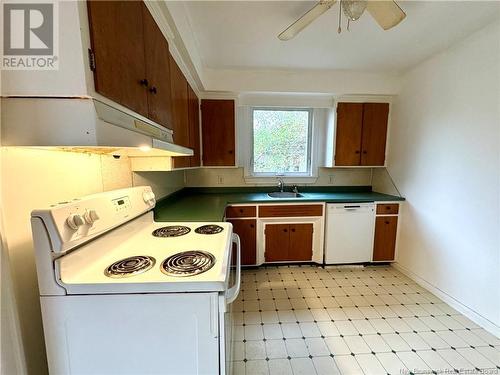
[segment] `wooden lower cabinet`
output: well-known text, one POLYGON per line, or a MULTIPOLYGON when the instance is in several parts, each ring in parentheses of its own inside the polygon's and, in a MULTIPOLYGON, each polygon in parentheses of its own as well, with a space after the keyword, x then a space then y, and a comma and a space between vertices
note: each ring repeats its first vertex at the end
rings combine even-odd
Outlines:
POLYGON ((240 238, 241 244, 241 265, 256 265, 256 219, 241 219, 231 220, 227 219, 228 222, 232 223, 233 227, 233 232, 237 234, 240 238))
POLYGON ((398 216, 378 216, 376 218, 373 257, 373 261, 393 261, 395 256, 395 251, 397 228, 398 216))
POLYGON ((265 262, 292 261, 310 261, 312 257, 313 231, 313 224, 267 224, 265 227, 265 262))

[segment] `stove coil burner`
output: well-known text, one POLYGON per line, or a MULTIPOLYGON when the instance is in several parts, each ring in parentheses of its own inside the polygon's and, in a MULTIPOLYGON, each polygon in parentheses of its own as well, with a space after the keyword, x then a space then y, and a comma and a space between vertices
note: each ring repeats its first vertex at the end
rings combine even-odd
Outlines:
POLYGON ((219 233, 223 231, 223 227, 216 225, 204 225, 195 229, 195 232, 201 234, 215 234, 219 233))
POLYGON ((187 251, 178 253, 169 257, 162 263, 161 270, 163 273, 170 276, 179 277, 193 276, 207 271, 212 268, 216 261, 214 256, 210 253, 203 251, 196 250, 192 251, 187 251))
POLYGON ((133 256, 118 261, 109 266, 104 272, 106 276, 113 278, 118 278, 129 277, 146 272, 150 269, 155 265, 156 261, 153 257, 147 256, 133 256))
POLYGON ((190 228, 185 226, 176 225, 174 226, 167 226, 160 228, 157 229, 152 232, 152 235, 156 237, 177 237, 182 236, 188 234, 191 230, 190 228))

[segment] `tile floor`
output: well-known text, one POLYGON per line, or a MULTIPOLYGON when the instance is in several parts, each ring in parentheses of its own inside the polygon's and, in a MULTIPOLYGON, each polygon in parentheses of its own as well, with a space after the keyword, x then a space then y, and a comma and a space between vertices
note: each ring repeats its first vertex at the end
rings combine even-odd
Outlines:
POLYGON ((362 374, 473 373, 500 374, 500 340, 459 313, 392 267, 346 267, 284 266, 280 267, 265 267, 243 271, 241 293, 234 305, 235 330, 234 335, 234 375, 283 374, 305 375, 362 374))

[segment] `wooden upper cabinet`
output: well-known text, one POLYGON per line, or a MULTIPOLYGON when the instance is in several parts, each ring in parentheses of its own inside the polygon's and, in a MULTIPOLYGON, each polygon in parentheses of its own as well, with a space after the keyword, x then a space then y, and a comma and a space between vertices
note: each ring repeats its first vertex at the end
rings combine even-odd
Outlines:
POLYGON ((203 166, 235 166, 235 107, 234 100, 211 100, 205 99, 201 101, 202 133, 203 166))
POLYGON ((395 257, 395 252, 397 229, 398 216, 376 216, 375 233, 373 255, 373 261, 392 261, 395 257))
POLYGON ((361 155, 361 142, 363 119, 363 103, 338 103, 337 110, 337 122, 335 158, 335 165, 348 166, 356 166, 360 165, 361 155))
POLYGON ((146 69, 146 74, 148 81, 147 94, 148 92, 148 106, 149 118, 159 124, 171 129, 173 128, 172 117, 170 72, 169 55, 169 47, 167 41, 145 5, 142 2, 142 8, 144 28, 144 49, 146 69))
POLYGON ((389 104, 387 103, 338 103, 337 110, 335 166, 383 166, 385 162, 385 158, 389 104))
MULTIPOLYGON (((187 147, 190 146, 189 132, 188 95, 188 83, 182 72, 173 58, 170 55, 170 66, 171 88, 172 103, 173 125, 173 139, 176 144, 187 147)), ((190 157, 176 157, 173 159, 175 168, 181 168, 190 167, 190 157)))
POLYGON ((143 3, 136 1, 88 1, 88 9, 92 50, 94 54, 95 65, 94 72, 95 90, 100 94, 147 117, 148 111, 146 78, 146 69, 143 38, 143 3))
POLYGON ((190 167, 196 167, 201 165, 200 145, 200 128, 199 105, 199 99, 193 89, 188 85, 188 99, 189 103, 188 114, 189 130, 190 148, 194 149, 194 154, 190 158, 190 167))
POLYGON ((389 104, 387 103, 365 103, 363 106, 363 126, 361 148, 361 165, 368 166, 383 166, 385 162, 385 158, 389 104))

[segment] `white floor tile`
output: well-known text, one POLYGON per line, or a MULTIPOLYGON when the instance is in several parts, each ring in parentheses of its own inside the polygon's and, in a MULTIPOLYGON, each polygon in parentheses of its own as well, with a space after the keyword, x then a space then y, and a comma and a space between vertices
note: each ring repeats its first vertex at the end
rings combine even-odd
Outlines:
POLYGON ((496 346, 500 346, 500 339, 483 329, 472 329, 471 332, 475 334, 485 341, 490 345, 496 346))
POLYGON ((268 375, 269 373, 268 364, 267 366, 267 361, 263 360, 250 360, 246 362, 246 375, 268 375))
POLYGON ((314 357, 312 360, 317 374, 320 375, 341 375, 341 373, 336 364, 333 358, 329 356, 326 356, 322 357, 314 357))
POLYGON ((288 355, 284 340, 280 339, 281 340, 266 340, 265 344, 266 354, 267 358, 273 359, 282 358, 287 358, 288 355))
POLYGON ((407 343, 400 336, 396 334, 385 334, 387 335, 382 335, 382 337, 387 344, 391 347, 391 349, 397 352, 402 351, 410 351, 411 349, 407 343))
POLYGON ((348 319, 346 315, 343 310, 343 309, 337 307, 335 308, 328 308, 327 311, 332 320, 336 321, 339 320, 346 320, 348 319))
POLYGON ((413 373, 424 373, 431 370, 427 364, 414 352, 410 351, 411 352, 401 352, 397 353, 397 355, 407 368, 413 373))
POLYGON ((244 320, 245 324, 260 324, 261 322, 261 317, 260 312, 247 312, 243 314, 244 316, 244 320))
POLYGON ((371 350, 361 336, 345 336, 344 340, 348 346, 351 352, 351 353, 358 354, 366 354, 371 353, 371 350))
POLYGON ((336 326, 333 322, 329 321, 321 321, 317 323, 317 325, 321 333, 324 337, 337 336, 341 335, 340 334, 336 326))
POLYGON ((356 355, 356 359, 363 371, 365 375, 382 375, 386 373, 386 371, 379 361, 375 355, 369 354, 359 354, 361 355, 356 355))
POLYGON ((319 356, 326 356, 330 355, 330 351, 325 342, 324 339, 320 338, 306 338, 305 342, 308 349, 310 355, 314 357, 319 356))
POLYGON ((261 314, 261 319, 263 323, 278 323, 279 321, 278 315, 276 311, 262 311, 261 314))
POLYGON ((330 315, 329 315, 327 310, 323 308, 319 309, 311 309, 310 311, 313 316, 314 320, 315 320, 318 322, 326 321, 330 321, 331 320, 330 315))
POLYGON ((453 332, 468 344, 475 347, 488 346, 487 342, 485 341, 477 335, 472 332, 468 330, 454 330, 453 332))
POLYGON ((300 323, 299 326, 302 332, 302 336, 307 338, 310 337, 320 337, 321 335, 320 331, 318 328, 317 324, 312 322, 307 322, 305 323, 300 323))
POLYGON ((495 368, 495 364, 491 361, 482 355, 481 353, 474 349, 470 348, 458 348, 457 351, 459 353, 468 361, 474 366, 481 369, 491 368, 495 368))
POLYGON ((242 342, 234 342, 233 345, 233 360, 238 361, 242 360, 241 361, 245 359, 245 344, 242 342))
POLYGON ((411 332, 404 332, 406 333, 401 333, 400 336, 401 337, 405 340, 412 350, 427 350, 431 349, 430 345, 420 336, 418 334, 411 332))
POLYGON ((401 361, 396 354, 390 352, 388 353, 379 353, 375 355, 384 368, 388 374, 393 375, 400 375, 403 371, 407 370, 406 366, 401 361))
POLYGON ((464 348, 469 346, 466 342, 453 332, 449 331, 439 331, 435 333, 447 343, 452 347, 459 348, 464 348))
POLYGON ((437 350, 437 352, 444 360, 450 364, 452 368, 457 369, 467 369, 471 370, 475 367, 469 362, 459 353, 455 350, 449 349, 445 349, 443 350, 437 350))
POLYGON ((293 358, 305 357, 309 357, 309 352, 303 339, 287 339, 285 342, 287 351, 289 356, 293 358))
POLYGON ((449 373, 453 369, 450 364, 443 359, 437 351, 429 350, 423 351, 417 351, 417 355, 433 370, 439 373, 449 373))
POLYGON ((278 311, 278 313, 279 321, 283 323, 290 323, 298 321, 293 311, 289 310, 291 311, 278 311))
POLYGON ((384 341, 381 335, 363 335, 364 340, 372 351, 376 353, 386 352, 390 352, 392 350, 391 349, 388 344, 384 341))
POLYGON ((495 366, 500 367, 500 349, 488 346, 486 347, 478 347, 475 349, 479 352, 486 358, 495 364, 495 366))
POLYGON ((353 324, 349 321, 335 321, 334 323, 336 327, 340 334, 345 336, 348 335, 356 335, 359 333, 353 324))
POLYGON ((248 341, 246 342, 245 343, 245 357, 247 360, 260 359, 265 359, 266 357, 265 343, 262 341, 248 341))
POLYGON ((378 333, 384 334, 388 334, 393 333, 395 332, 393 328, 383 319, 370 319, 370 323, 378 333))
POLYGON ((347 317, 347 318, 352 320, 359 319, 364 319, 364 315, 362 313, 358 308, 354 307, 344 307, 343 310, 347 317))
POLYGON ((233 367, 232 371, 233 369, 232 375, 246 375, 245 370, 245 362, 241 361, 234 361, 232 365, 233 367))
POLYGON ((328 337, 324 339, 331 353, 335 355, 346 355, 351 354, 351 350, 350 349, 342 337, 328 337))
POLYGON ((341 374, 346 375, 359 375, 363 373, 363 371, 356 360, 354 356, 348 355, 344 355, 342 356, 335 356, 334 359, 341 374))
POLYGON ((406 317, 402 320, 414 331, 421 332, 430 331, 430 328, 424 324, 421 320, 415 317, 406 317))
POLYGON ((244 326, 244 338, 247 340, 262 340, 264 337, 262 327, 259 323, 258 325, 254 324, 251 324, 244 326))
POLYGON ((394 330, 396 332, 412 332, 413 330, 409 325, 405 323, 402 319, 398 318, 387 318, 386 321, 394 330))
POLYGON ((283 337, 287 339, 297 338, 301 338, 302 337, 302 333, 298 324, 296 323, 285 323, 280 325, 283 333, 283 337))
POLYGON ((297 321, 302 322, 312 322, 314 321, 314 317, 310 311, 308 310, 295 310, 295 314, 297 321))
POLYGON ((316 369, 315 371, 314 365, 311 359, 309 358, 292 358, 290 361, 293 372, 294 375, 311 375, 316 374, 316 369))
POLYGON ((290 363, 291 362, 287 359, 272 359, 268 361, 268 363, 269 371, 270 375, 293 375, 293 372, 290 363))

